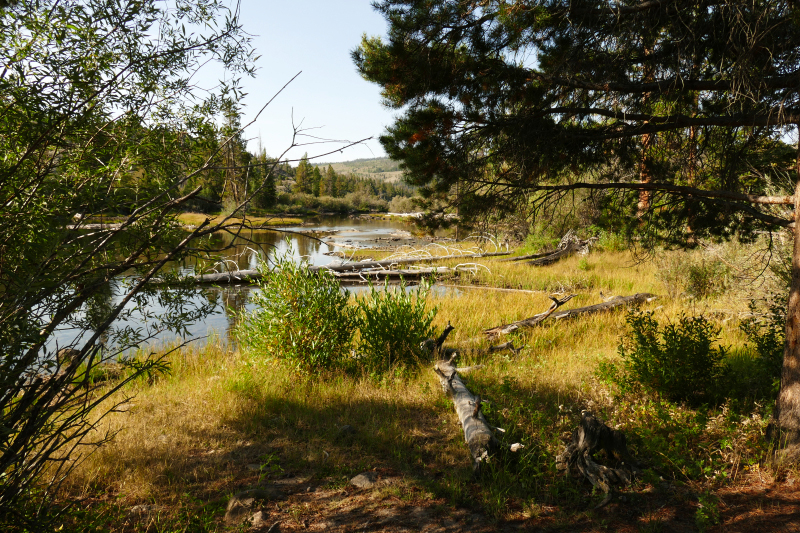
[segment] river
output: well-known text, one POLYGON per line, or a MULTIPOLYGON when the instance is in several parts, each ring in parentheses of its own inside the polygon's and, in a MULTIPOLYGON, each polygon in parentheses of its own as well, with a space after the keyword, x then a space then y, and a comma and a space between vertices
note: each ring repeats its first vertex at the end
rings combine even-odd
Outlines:
MULTIPOLYGON (((367 217, 354 218, 338 217, 325 217, 307 221, 303 226, 284 227, 279 230, 254 230, 245 232, 236 237, 228 233, 221 232, 211 236, 213 248, 227 248, 223 255, 191 259, 179 264, 171 264, 170 268, 188 274, 255 269, 260 261, 269 260, 277 255, 291 254, 295 261, 306 260, 312 265, 326 265, 342 259, 329 253, 336 251, 346 254, 357 248, 381 248, 403 246, 424 246, 430 239, 415 237, 411 232, 414 226, 397 218, 367 217)), ((213 339, 226 343, 235 342, 230 333, 235 328, 240 312, 253 310, 252 297, 259 289, 254 286, 238 285, 196 287, 189 297, 190 304, 197 307, 209 306, 213 309, 203 319, 190 323, 179 337, 172 332, 153 330, 153 321, 144 319, 145 314, 161 316, 171 312, 169 293, 162 292, 139 302, 146 312, 132 303, 124 310, 127 316, 117 321, 114 327, 118 329, 128 326, 139 329, 151 338, 140 348, 145 349, 157 348, 184 339, 193 339, 201 343, 213 339)), ((126 278, 118 278, 110 283, 106 292, 96 304, 103 308, 110 308, 122 300, 126 278)), ((76 329, 59 329, 48 344, 49 350, 76 344, 76 329)), ((351 292, 366 290, 365 286, 345 287, 351 292)))

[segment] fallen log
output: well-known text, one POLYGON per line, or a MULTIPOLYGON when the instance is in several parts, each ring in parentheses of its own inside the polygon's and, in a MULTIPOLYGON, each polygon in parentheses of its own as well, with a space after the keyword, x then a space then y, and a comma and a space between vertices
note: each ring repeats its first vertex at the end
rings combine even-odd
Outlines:
POLYGON ((394 270, 379 270, 381 269, 363 271, 349 272, 332 272, 333 276, 342 281, 354 281, 370 279, 388 279, 399 278, 412 279, 442 273, 450 272, 453 270, 445 267, 418 269, 394 270))
POLYGON ((225 283, 232 284, 246 284, 255 282, 259 280, 264 276, 257 270, 240 270, 233 272, 227 272, 199 275, 195 277, 195 282, 201 284, 221 284, 225 283))
POLYGON ((482 398, 472 394, 463 382, 453 361, 458 354, 454 353, 446 359, 437 357, 442 351, 442 345, 447 336, 453 328, 449 323, 443 334, 436 342, 434 353, 437 358, 434 369, 439 378, 443 390, 453 401, 455 409, 464 432, 464 437, 472 458, 473 472, 479 476, 482 466, 499 447, 499 443, 481 411, 482 398))
MULTIPOLYGON (((510 333, 522 327, 533 327, 548 318, 556 320, 575 317, 581 315, 586 315, 615 309, 619 307, 649 302, 655 300, 658 296, 648 293, 638 293, 634 295, 625 297, 618 296, 612 299, 602 303, 564 311, 554 312, 561 304, 555 305, 553 303, 548 311, 541 313, 530 318, 485 330, 484 333, 491 338, 510 333)), ((572 295, 563 300, 562 303, 566 302, 575 295, 572 295)), ((551 297, 554 302, 559 301, 551 297)))
POLYGON ((536 266, 543 266, 551 264, 570 256, 582 248, 581 242, 570 241, 564 248, 543 257, 531 261, 527 261, 526 264, 536 266))
POLYGON ((554 253, 554 251, 546 251, 548 252, 543 252, 514 257, 501 259, 500 258, 499 262, 513 262, 526 260, 531 259, 535 259, 543 257, 550 255, 554 253))
POLYGON ((556 309, 571 299, 576 295, 569 295, 561 299, 550 297, 553 302, 548 310, 532 317, 508 324, 485 330, 484 333, 491 338, 510 333, 522 327, 532 327, 541 322, 553 314, 556 309))
POLYGON ((542 256, 532 261, 526 261, 527 265, 542 266, 552 264, 579 251, 588 250, 588 247, 596 240, 596 236, 585 240, 579 239, 573 230, 569 230, 562 238, 559 244, 554 252, 542 256))
POLYGON ((475 258, 490 257, 508 255, 513 252, 490 252, 492 253, 472 254, 459 254, 444 256, 436 256, 413 258, 406 258, 390 260, 354 262, 341 265, 327 265, 310 267, 309 271, 326 270, 337 272, 358 271, 373 268, 390 268, 395 265, 408 264, 413 264, 423 262, 430 262, 443 260, 475 258))
POLYGON ((580 425, 572 432, 571 441, 556 458, 556 467, 568 475, 583 476, 595 487, 603 490, 606 496, 596 509, 601 508, 611 501, 615 494, 615 485, 628 485, 640 470, 628 451, 625 436, 622 432, 610 428, 587 411, 582 411, 580 425), (617 461, 614 467, 605 466, 596 462, 591 455, 604 450, 608 458, 617 461))

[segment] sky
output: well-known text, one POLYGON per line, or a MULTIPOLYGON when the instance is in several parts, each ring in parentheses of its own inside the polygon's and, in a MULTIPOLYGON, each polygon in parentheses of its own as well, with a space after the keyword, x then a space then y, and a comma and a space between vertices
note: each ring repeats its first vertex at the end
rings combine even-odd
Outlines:
MULTIPOLYGON (((292 142, 293 123, 309 129, 306 133, 327 139, 355 141, 370 137, 374 138, 361 145, 318 158, 316 162, 334 162, 386 156, 377 138, 393 120, 393 112, 381 106, 380 88, 360 77, 349 55, 360 42, 363 34, 385 36, 387 26, 383 17, 373 10, 369 0, 241 0, 241 12, 244 29, 254 36, 252 44, 260 58, 256 63, 258 69, 255 78, 242 77, 242 85, 246 94, 242 125, 250 122, 261 107, 295 75, 301 73, 264 111, 256 122, 245 131, 251 152, 257 150, 259 137, 268 155, 275 157, 281 154, 292 142)), ((326 143, 303 146, 294 149, 287 155, 291 159, 299 159, 306 151, 310 157, 340 149, 343 143, 326 143)), ((304 142, 316 142, 307 137, 304 142)))

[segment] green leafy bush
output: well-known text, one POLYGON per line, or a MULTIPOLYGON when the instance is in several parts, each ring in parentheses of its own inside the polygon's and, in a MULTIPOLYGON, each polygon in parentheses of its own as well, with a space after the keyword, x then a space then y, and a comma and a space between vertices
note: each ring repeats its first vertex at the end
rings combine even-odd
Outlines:
POLYGON ((371 285, 369 294, 357 300, 360 313, 358 320, 360 335, 359 349, 360 353, 359 366, 366 372, 382 372, 398 366, 416 365, 424 355, 420 346, 421 342, 434 336, 432 324, 437 312, 437 308, 427 309, 425 301, 430 287, 423 283, 417 291, 408 291, 402 282, 399 288, 390 288, 387 283, 381 292, 371 285))
POLYGON ((729 359, 729 389, 739 397, 749 397, 757 399, 774 397, 778 391, 783 358, 785 335, 785 308, 780 304, 773 302, 765 319, 752 318, 742 321, 740 328, 747 336, 749 350, 729 359))
POLYGON ((730 268, 724 262, 717 258, 708 258, 698 253, 686 253, 684 254, 673 254, 660 262, 657 275, 660 279, 671 297, 675 297, 684 295, 694 299, 701 299, 721 295, 730 285, 730 268))
POLYGON ((673 401, 686 401, 693 404, 707 403, 717 400, 721 391, 722 379, 726 372, 725 358, 727 349, 713 345, 719 336, 719 328, 701 316, 689 317, 682 315, 677 323, 670 323, 661 328, 651 312, 633 312, 628 314, 626 319, 631 331, 623 338, 618 350, 623 361, 620 367, 611 363, 603 363, 600 369, 600 375, 617 384, 623 392, 632 390, 638 386, 654 391, 673 401))
POLYGON ((349 295, 341 290, 338 280, 327 271, 309 272, 307 263, 295 264, 288 254, 277 259, 274 268, 268 271, 262 266, 264 277, 260 284, 261 292, 253 299, 258 308, 240 323, 237 336, 246 350, 253 354, 264 355, 284 361, 301 373, 312 374, 344 368, 349 364, 351 347, 356 323, 356 307, 348 305, 349 295))

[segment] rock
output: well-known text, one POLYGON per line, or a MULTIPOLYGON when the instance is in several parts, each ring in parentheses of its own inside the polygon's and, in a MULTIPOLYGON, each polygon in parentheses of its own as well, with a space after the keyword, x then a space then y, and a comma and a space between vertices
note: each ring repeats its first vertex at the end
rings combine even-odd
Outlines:
POLYGON ((355 486, 362 489, 367 489, 372 488, 375 484, 377 480, 377 474, 373 472, 365 472, 356 476, 350 480, 350 483, 355 486))
MULTIPOLYGON (((253 509, 262 503, 278 498, 280 494, 277 490, 268 488, 257 488, 243 491, 231 497, 228 503, 224 520, 229 525, 238 525, 245 521, 245 517, 252 512, 253 509)), ((262 519, 265 516, 261 515, 262 519)))

